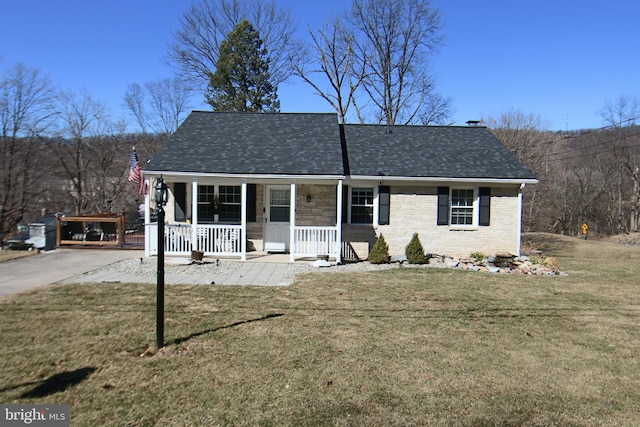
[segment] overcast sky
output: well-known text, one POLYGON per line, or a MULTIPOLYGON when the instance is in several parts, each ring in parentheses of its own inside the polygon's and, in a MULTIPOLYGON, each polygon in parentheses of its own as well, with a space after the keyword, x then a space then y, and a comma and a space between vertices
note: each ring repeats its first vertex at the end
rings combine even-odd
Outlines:
MULTIPOLYGON (((445 44, 433 60, 438 92, 453 99, 455 124, 497 115, 511 108, 538 115, 554 130, 596 128, 603 125, 597 111, 621 95, 640 96, 639 81, 640 1, 540 0, 534 2, 510 1, 432 0, 432 6, 440 8, 445 44)), ((1 7, 0 44, 0 68, 3 72, 19 62, 48 74, 57 88, 76 91, 84 90, 109 106, 113 117, 127 117, 121 101, 128 85, 171 77, 173 70, 162 60, 189 2, 176 0, 56 0, 4 0, 1 7)), ((348 1, 326 0, 309 2, 297 0, 275 0, 279 5, 292 11, 302 35, 308 26, 318 26, 330 13, 342 11, 348 1)), ((282 112, 332 112, 331 107, 301 81, 281 85, 279 92, 282 112)), ((192 107, 196 109, 209 109, 198 98, 192 107)))

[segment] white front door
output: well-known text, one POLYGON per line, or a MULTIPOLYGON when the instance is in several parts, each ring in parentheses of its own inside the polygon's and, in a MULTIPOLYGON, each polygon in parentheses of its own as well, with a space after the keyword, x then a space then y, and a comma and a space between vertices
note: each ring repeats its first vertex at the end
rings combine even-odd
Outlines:
POLYGON ((291 192, 290 186, 274 186, 266 186, 266 194, 264 242, 264 250, 268 252, 284 252, 289 250, 290 232, 290 208, 291 200, 290 196, 291 192))

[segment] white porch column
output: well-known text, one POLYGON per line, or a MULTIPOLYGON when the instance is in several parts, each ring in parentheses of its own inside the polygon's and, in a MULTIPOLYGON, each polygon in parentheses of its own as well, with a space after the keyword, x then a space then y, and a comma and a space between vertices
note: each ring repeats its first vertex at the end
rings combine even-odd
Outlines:
POLYGON ((196 178, 192 182, 192 189, 191 193, 192 203, 191 211, 192 233, 192 250, 199 250, 197 243, 198 242, 197 237, 198 212, 197 200, 198 196, 198 182, 196 178))
POLYGON ((336 255, 336 263, 341 263, 342 237, 342 224, 343 186, 343 180, 339 180, 337 186, 337 216, 336 214, 337 222, 336 226, 337 230, 337 238, 338 251, 336 255))
POLYGON ((151 182, 149 178, 145 179, 148 191, 144 198, 145 208, 144 218, 145 230, 145 257, 150 257, 151 232, 150 222, 151 218, 150 213, 150 203, 151 197, 150 195, 153 190, 151 186, 151 182))
POLYGON ((247 230, 247 184, 244 180, 241 185, 241 248, 241 260, 245 261, 247 258, 246 254, 247 230))
POLYGON ((290 200, 291 198, 290 205, 290 262, 295 262, 295 249, 296 251, 295 242, 295 236, 296 214, 296 182, 291 183, 290 200))

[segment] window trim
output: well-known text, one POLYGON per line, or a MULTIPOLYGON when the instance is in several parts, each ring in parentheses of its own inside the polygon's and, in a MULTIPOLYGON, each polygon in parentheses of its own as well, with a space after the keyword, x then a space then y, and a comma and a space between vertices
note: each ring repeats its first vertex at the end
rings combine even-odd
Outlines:
POLYGON ((216 216, 217 221, 220 221, 221 210, 223 205, 232 206, 239 206, 239 215, 237 220, 225 220, 224 223, 240 224, 242 216, 242 190, 241 186, 235 185, 226 185, 217 185, 218 189, 217 194, 220 199, 220 207, 216 216), (226 194, 232 194, 233 197, 237 196, 239 200, 238 202, 222 202, 222 196, 221 187, 231 187, 239 190, 239 192, 225 193, 226 194))
POLYGON ((461 229, 467 228, 471 228, 476 229, 478 226, 478 217, 479 213, 478 208, 478 187, 450 187, 449 196, 449 224, 450 228, 461 229), (453 212, 454 208, 471 209, 471 217, 472 221, 471 224, 453 224, 453 212), (453 193, 455 191, 472 191, 472 202, 471 206, 454 206, 453 201, 454 200, 453 193))
MULTIPOLYGON (((243 205, 242 207, 241 185, 225 184, 205 184, 199 183, 197 187, 197 195, 196 193, 198 212, 198 223, 207 224, 240 224, 241 222, 243 205), (240 215, 237 221, 221 221, 219 212, 213 214, 213 219, 208 218, 206 219, 203 218, 199 209, 200 205, 204 205, 211 202, 200 202, 201 188, 204 187, 213 187, 213 195, 220 197, 220 187, 236 187, 240 188, 240 203, 223 203, 229 205, 240 205, 240 215)), ((222 200, 221 205, 222 207, 222 200)))
POLYGON ((363 185, 350 185, 348 195, 348 224, 352 225, 361 226, 373 226, 378 224, 378 187, 374 185, 375 186, 369 186, 365 184, 363 185), (354 189, 363 189, 372 190, 372 196, 373 196, 371 205, 355 205, 358 206, 372 207, 372 223, 356 223, 352 222, 352 218, 353 192, 354 189))

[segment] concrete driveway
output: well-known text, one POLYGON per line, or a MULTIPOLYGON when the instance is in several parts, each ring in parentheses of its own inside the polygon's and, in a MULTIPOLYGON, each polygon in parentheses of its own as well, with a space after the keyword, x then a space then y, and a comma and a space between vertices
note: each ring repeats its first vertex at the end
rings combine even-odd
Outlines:
POLYGON ((68 249, 62 248, 40 253, 41 254, 0 263, 0 297, 25 291, 33 288, 56 283, 128 258, 139 258, 144 256, 143 250, 97 249, 68 249))

